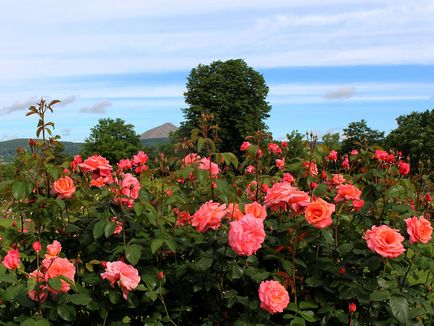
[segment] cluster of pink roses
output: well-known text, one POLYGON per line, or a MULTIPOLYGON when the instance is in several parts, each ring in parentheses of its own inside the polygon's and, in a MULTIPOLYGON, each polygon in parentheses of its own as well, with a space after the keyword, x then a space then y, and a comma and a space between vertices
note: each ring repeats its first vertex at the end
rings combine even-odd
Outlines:
MULTIPOLYGON (((403 245, 404 237, 400 234, 399 230, 393 229, 387 225, 382 225, 380 226, 372 226, 371 229, 366 231, 365 235, 365 239, 369 248, 374 252, 386 258, 396 258, 406 251, 403 245)), ((433 229, 430 221, 426 219, 423 216, 419 217, 415 217, 404 219, 407 227, 407 232, 410 237, 410 243, 415 243, 419 242, 423 243, 427 243, 431 240, 433 229)))

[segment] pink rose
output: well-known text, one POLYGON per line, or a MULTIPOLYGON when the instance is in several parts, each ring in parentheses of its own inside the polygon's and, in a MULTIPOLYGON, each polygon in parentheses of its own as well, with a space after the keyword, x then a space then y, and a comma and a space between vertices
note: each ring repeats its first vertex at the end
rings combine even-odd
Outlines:
POLYGON ((12 249, 8 251, 2 262, 3 266, 4 266, 8 269, 12 269, 10 270, 16 269, 19 267, 20 263, 20 254, 18 249, 12 249))
POLYGON ((276 159, 275 162, 278 169, 283 169, 285 164, 285 160, 284 158, 282 159, 276 159))
POLYGON ((33 289, 29 291, 27 295, 28 295, 30 299, 38 302, 41 303, 45 302, 46 299, 48 295, 48 291, 47 286, 40 284, 43 282, 45 282, 44 275, 41 271, 37 270, 36 270, 29 274, 29 278, 34 279, 35 279, 37 289, 33 289))
POLYGON ((118 171, 124 171, 132 169, 133 163, 131 160, 127 159, 121 159, 117 165, 118 167, 118 171))
POLYGON ((199 161, 201 157, 198 154, 194 153, 189 153, 191 154, 187 154, 184 158, 183 161, 185 165, 189 165, 195 163, 199 161))
POLYGON ((114 188, 113 192, 114 191, 116 195, 115 201, 119 204, 126 205, 130 208, 133 206, 134 200, 138 198, 140 188, 141 188, 139 181, 132 174, 128 173, 123 176, 123 180, 117 183, 121 189, 114 188))
POLYGON ((333 174, 331 181, 331 184, 335 185, 339 185, 344 183, 346 181, 343 175, 341 174, 333 174))
POLYGON ((113 262, 106 262, 105 272, 101 274, 102 279, 107 279, 110 283, 113 288, 116 282, 121 289, 123 294, 123 297, 126 301, 128 298, 128 293, 133 290, 137 287, 140 281, 140 277, 138 274, 138 270, 131 265, 125 263, 121 261, 117 261, 113 262))
POLYGON ((65 176, 56 180, 53 184, 52 189, 57 195, 58 193, 57 199, 69 198, 73 197, 72 196, 76 191, 73 181, 69 176, 65 176))
POLYGON ((148 155, 142 151, 140 151, 135 155, 133 157, 133 162, 134 166, 145 165, 147 163, 148 159, 148 155))
POLYGON ((267 216, 266 208, 258 203, 259 202, 252 202, 254 203, 246 204, 244 206, 244 214, 251 214, 256 218, 260 218, 258 219, 264 220, 267 216))
POLYGON ((261 282, 258 292, 260 301, 261 301, 260 308, 267 311, 271 314, 282 312, 288 305, 290 301, 289 299, 289 295, 285 288, 278 282, 273 280, 269 280, 261 282))
POLYGON ((209 158, 203 158, 199 160, 198 170, 206 170, 210 172, 210 176, 214 178, 219 174, 219 168, 217 164, 212 162, 211 161, 209 158))
POLYGON ((303 162, 302 167, 304 167, 306 170, 306 175, 317 176, 318 174, 318 170, 317 166, 315 162, 311 162, 305 161, 307 162, 303 162))
POLYGON ((351 153, 349 154, 354 156, 359 154, 358 150, 354 149, 350 152, 351 153))
POLYGON ((338 193, 334 199, 335 202, 340 202, 346 200, 356 200, 360 199, 361 191, 359 190, 353 185, 345 184, 347 185, 340 185, 337 187, 338 193))
MULTIPOLYGON (((43 269, 45 273, 44 275, 47 285, 50 278, 54 278, 60 276, 64 276, 74 282, 75 273, 76 271, 75 267, 68 259, 56 257, 52 259, 44 259, 42 262, 43 269)), ((58 290, 53 289, 48 285, 48 290, 53 293, 57 294, 61 292, 68 292, 70 289, 70 285, 67 281, 61 280, 61 288, 58 290)))
POLYGON ((407 163, 402 161, 399 161, 399 173, 404 176, 409 174, 410 172, 410 164, 407 163))
POLYGON ((380 226, 372 226, 371 230, 367 230, 364 237, 367 242, 367 246, 374 252, 384 257, 389 258, 394 258, 400 256, 405 250, 402 243, 405 238, 400 234, 398 230, 393 229, 386 225, 382 225, 380 226))
POLYGON ((265 207, 271 207, 272 210, 277 210, 281 208, 286 211, 289 207, 296 212, 302 210, 309 204, 310 200, 308 193, 299 190, 286 182, 282 182, 274 184, 272 188, 269 189, 265 197, 264 201, 265 207))
POLYGON ((276 144, 274 143, 270 143, 269 142, 268 147, 269 152, 271 152, 275 154, 280 154, 282 153, 282 149, 276 144))
POLYGON ((39 253, 41 250, 41 245, 40 241, 35 241, 34 243, 33 241, 32 248, 33 248, 35 252, 39 253))
POLYGON ((414 215, 412 218, 408 218, 404 220, 406 224, 407 228, 407 232, 410 236, 410 243, 417 243, 415 242, 427 243, 431 240, 432 236, 433 229, 430 221, 426 219, 422 216, 418 218, 414 215))
POLYGON ((387 159, 388 153, 386 151, 382 150, 375 150, 375 154, 374 155, 377 160, 381 161, 385 161, 387 159))
POLYGON ((192 220, 192 226, 196 228, 198 232, 205 232, 210 228, 216 230, 220 226, 222 218, 226 215, 226 205, 211 201, 208 201, 199 208, 199 210, 194 213, 192 220))
POLYGON ((58 255, 61 251, 62 247, 59 241, 55 240, 54 240, 52 244, 48 245, 47 246, 47 253, 45 256, 45 258, 52 258, 58 256, 58 255))
POLYGON ((252 214, 248 214, 243 216, 240 220, 231 222, 230 225, 230 229, 228 235, 228 242, 230 246, 236 254, 243 256, 249 256, 256 253, 257 250, 260 249, 265 239, 265 234, 263 221, 261 219, 255 218, 252 214))
POLYGON ((246 141, 244 141, 241 146, 240 149, 242 151, 246 151, 250 146, 252 144, 246 141))
POLYGON ((305 214, 306 221, 311 225, 316 228, 324 228, 329 226, 332 224, 332 220, 331 216, 335 209, 335 205, 328 203, 320 198, 319 198, 309 204, 306 209, 305 214))
POLYGON ((338 154, 335 150, 331 150, 329 154, 326 157, 327 160, 337 161, 338 155, 338 154))
POLYGON ((345 169, 350 169, 350 165, 349 160, 347 156, 345 156, 345 157, 342 163, 341 162, 341 167, 345 169))
POLYGON ((248 165, 250 166, 247 166, 245 170, 246 174, 251 174, 255 173, 256 170, 254 166, 252 165, 248 165))
POLYGON ((229 203, 226 208, 227 216, 228 219, 233 219, 238 220, 242 218, 243 214, 240 209, 238 204, 236 203, 229 203))
POLYGON ((354 211, 358 211, 362 209, 364 205, 364 200, 362 199, 354 199, 352 202, 353 208, 356 210, 354 211))
POLYGON ((109 161, 103 157, 99 155, 96 154, 86 159, 83 163, 77 165, 81 168, 81 169, 83 173, 93 172, 92 173, 92 178, 96 178, 99 176, 103 176, 105 177, 111 174, 112 167, 109 165, 109 161))
POLYGON ((112 235, 116 235, 122 232, 123 227, 123 223, 120 221, 119 221, 117 216, 116 216, 112 218, 111 221, 116 223, 115 230, 114 230, 112 235))
POLYGON ((284 173, 283 177, 281 181, 284 182, 292 183, 295 182, 295 179, 293 175, 289 173, 284 173))

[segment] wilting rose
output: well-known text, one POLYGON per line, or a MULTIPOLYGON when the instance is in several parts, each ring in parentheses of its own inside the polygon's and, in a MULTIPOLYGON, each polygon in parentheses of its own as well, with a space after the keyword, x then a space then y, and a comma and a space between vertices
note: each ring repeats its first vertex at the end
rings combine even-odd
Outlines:
POLYGON ((400 256, 405 250, 402 243, 405 238, 400 234, 398 230, 393 229, 386 225, 382 225, 380 226, 372 226, 371 230, 367 230, 364 237, 367 242, 367 246, 374 252, 384 257, 389 258, 394 258, 400 256))
POLYGON ((433 229, 430 221, 424 218, 423 216, 419 217, 414 216, 411 218, 403 219, 407 227, 407 232, 410 236, 410 243, 415 243, 419 242, 423 243, 427 243, 431 240, 432 236, 433 229))
POLYGON ((324 228, 329 226, 332 224, 332 220, 331 216, 335 209, 335 205, 328 203, 321 198, 317 198, 317 199, 309 204, 306 209, 305 214, 306 221, 311 225, 316 228, 324 228))
POLYGON ((269 280, 261 282, 258 292, 259 298, 261 303, 260 308, 267 311, 271 314, 282 312, 288 305, 290 301, 289 299, 289 295, 285 288, 278 282, 273 280, 269 280))
POLYGON ((69 198, 73 197, 72 196, 76 191, 73 181, 69 176, 65 176, 56 180, 53 184, 52 189, 57 195, 57 199, 69 198))
POLYGON ((12 249, 8 251, 2 262, 3 266, 7 267, 6 268, 11 270, 16 269, 20 266, 20 254, 18 249, 12 249))
POLYGON ((243 216, 240 220, 231 222, 230 225, 230 229, 228 235, 228 242, 230 246, 236 254, 243 256, 249 256, 255 254, 257 250, 261 248, 262 244, 265 239, 265 234, 263 221, 261 219, 255 218, 252 214, 248 214, 243 216))
POLYGON ((211 201, 208 201, 199 208, 199 210, 194 213, 192 220, 192 226, 196 228, 200 232, 205 232, 210 228, 216 230, 220 226, 222 218, 226 215, 226 205, 211 201))
POLYGON ((107 279, 110 283, 113 288, 116 283, 122 289, 123 297, 126 301, 128 298, 128 293, 133 290, 137 287, 140 281, 140 277, 137 269, 132 266, 121 261, 117 261, 113 262, 106 262, 105 272, 101 274, 102 279, 107 279))

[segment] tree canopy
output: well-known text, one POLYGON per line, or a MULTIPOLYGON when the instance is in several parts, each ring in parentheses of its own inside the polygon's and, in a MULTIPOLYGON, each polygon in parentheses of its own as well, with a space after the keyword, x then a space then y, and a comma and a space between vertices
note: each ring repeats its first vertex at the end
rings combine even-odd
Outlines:
POLYGON ((185 120, 179 128, 178 135, 188 137, 193 129, 198 128, 201 114, 214 114, 214 122, 218 125, 220 142, 217 146, 222 151, 230 151, 237 152, 245 137, 254 133, 258 130, 263 130, 267 128, 264 121, 268 118, 271 107, 266 100, 268 88, 262 75, 250 67, 241 58, 236 60, 220 61, 213 62, 209 65, 200 64, 190 72, 187 81, 185 96, 185 101, 189 106, 183 109, 185 120))
POLYGON ((126 124, 124 120, 118 118, 116 119, 107 118, 103 119, 100 119, 95 127, 91 128, 91 133, 89 137, 85 139, 84 150, 83 154, 88 155, 98 154, 103 156, 113 163, 118 161, 121 159, 130 157, 138 151, 141 147, 140 137, 134 130, 134 126, 131 124, 126 124))
POLYGON ((381 146, 384 140, 384 132, 378 130, 372 129, 368 126, 366 121, 363 119, 356 122, 351 122, 347 127, 343 129, 344 139, 342 143, 342 147, 341 151, 345 153, 349 152, 353 149, 359 149, 363 147, 377 145, 381 146))
POLYGON ((395 119, 397 120, 398 127, 390 132, 386 139, 386 142, 388 146, 402 152, 404 156, 410 155, 411 161, 413 166, 416 166, 419 160, 429 160, 434 163, 434 109, 433 109, 422 112, 413 112, 407 115, 402 115, 395 119))

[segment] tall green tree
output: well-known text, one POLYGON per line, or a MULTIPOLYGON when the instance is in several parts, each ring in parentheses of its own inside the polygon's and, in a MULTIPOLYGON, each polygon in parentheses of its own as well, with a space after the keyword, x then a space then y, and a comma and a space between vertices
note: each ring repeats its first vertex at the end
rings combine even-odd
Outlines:
POLYGON ((363 119, 357 122, 352 122, 345 128, 343 130, 344 139, 342 143, 342 147, 341 151, 345 153, 349 152, 353 149, 359 149, 368 146, 378 145, 381 146, 384 141, 384 132, 378 130, 372 129, 368 126, 366 121, 363 119))
POLYGON ((425 161, 429 159, 433 164, 434 160, 434 109, 433 109, 422 112, 413 112, 407 115, 402 115, 395 119, 397 120, 398 127, 390 132, 386 138, 386 145, 402 152, 404 156, 410 155, 412 166, 415 167, 420 159, 421 160, 425 161))
POLYGON ((335 133, 327 133, 322 136, 322 142, 328 149, 333 150, 339 150, 341 145, 340 144, 340 136, 339 132, 335 133))
POLYGON ((91 132, 89 137, 85 139, 83 155, 89 155, 98 154, 108 159, 111 163, 115 163, 121 159, 129 158, 138 151, 142 147, 139 135, 136 133, 132 124, 126 124, 124 120, 118 118, 116 119, 107 118, 99 120, 97 125, 91 128, 91 132))
POLYGON ((220 151, 228 151, 237 152, 242 142, 246 136, 254 134, 258 130, 268 129, 264 121, 268 118, 271 107, 266 100, 268 88, 262 75, 247 65, 245 61, 241 59, 236 60, 220 61, 213 62, 209 65, 200 64, 190 72, 187 81, 185 96, 185 101, 189 106, 183 109, 185 120, 181 125, 178 131, 178 136, 189 137, 192 130, 199 127, 201 113, 212 113, 219 128, 220 143, 216 145, 220 151))

